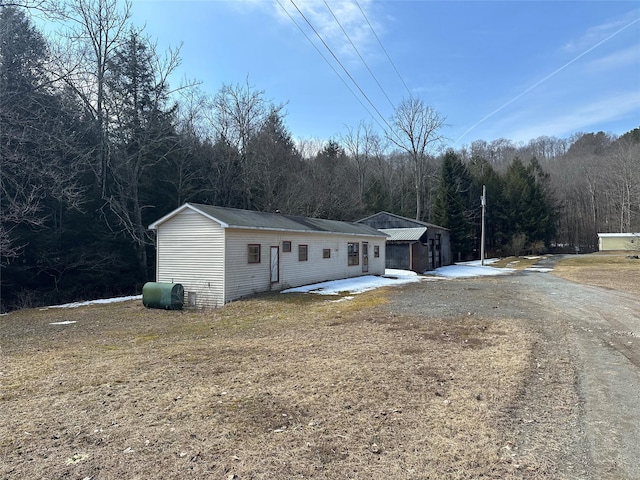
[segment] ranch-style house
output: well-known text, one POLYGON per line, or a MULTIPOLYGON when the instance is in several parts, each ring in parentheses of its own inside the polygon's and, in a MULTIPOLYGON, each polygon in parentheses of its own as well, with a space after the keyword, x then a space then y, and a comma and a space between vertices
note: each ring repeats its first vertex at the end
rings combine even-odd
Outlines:
POLYGON ((156 231, 156 282, 179 283, 184 287, 184 302, 187 307, 217 307, 237 299, 256 293, 369 274, 382 275, 385 270, 385 234, 365 224, 252 211, 191 203, 185 204, 151 224, 148 228, 156 231))

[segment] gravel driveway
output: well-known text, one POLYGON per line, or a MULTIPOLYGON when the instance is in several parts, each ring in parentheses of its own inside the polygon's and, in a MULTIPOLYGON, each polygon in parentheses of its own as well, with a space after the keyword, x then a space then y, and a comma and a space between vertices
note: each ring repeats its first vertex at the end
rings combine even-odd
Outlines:
MULTIPOLYGON (((453 318, 476 315, 483 318, 510 318, 528 328, 538 338, 531 363, 532 371, 520 401, 509 414, 514 424, 507 426, 514 434, 513 455, 535 455, 555 465, 560 478, 620 479, 640 479, 640 299, 628 293, 577 284, 559 278, 550 273, 524 271, 507 276, 466 279, 439 279, 408 285, 399 289, 385 308, 389 314, 418 316, 424 318, 453 318)), ((540 267, 552 267, 555 259, 551 257, 540 267)))

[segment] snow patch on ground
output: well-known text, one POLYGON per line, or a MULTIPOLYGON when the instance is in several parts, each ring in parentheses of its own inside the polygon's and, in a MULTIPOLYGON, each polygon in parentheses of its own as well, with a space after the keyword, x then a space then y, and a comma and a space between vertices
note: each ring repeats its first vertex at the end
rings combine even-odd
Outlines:
MULTIPOLYGON (((445 278, 463 278, 512 274, 516 269, 489 267, 490 264, 495 263, 499 259, 487 259, 484 266, 478 261, 466 262, 439 268, 433 271, 425 272, 425 276, 421 276, 411 271, 392 269, 386 269, 384 276, 376 276, 370 275, 334 281, 330 281, 283 290, 281 293, 314 293, 322 295, 335 295, 343 293, 355 294, 381 287, 398 285, 407 283, 423 281, 433 281, 445 278)), ((343 301, 352 297, 344 297, 335 301, 343 301)))
POLYGON ((292 288, 284 290, 280 293, 314 293, 324 295, 336 295, 345 292, 352 294, 362 293, 377 288, 421 281, 421 277, 414 272, 402 270, 390 269, 386 269, 383 276, 368 275, 340 280, 323 282, 315 284, 292 288))
POLYGON ((106 304, 122 302, 133 300, 141 300, 143 295, 137 295, 135 296, 129 296, 121 297, 106 299, 101 299, 89 301, 76 302, 59 305, 44 307, 40 309, 41 311, 46 310, 52 308, 75 308, 89 305, 100 304, 106 304))
POLYGON ((460 263, 453 265, 441 267, 432 271, 426 272, 424 274, 448 278, 466 278, 486 276, 506 275, 514 272, 517 270, 510 268, 497 268, 489 266, 490 264, 494 263, 499 259, 489 259, 485 261, 483 266, 480 260, 460 263))

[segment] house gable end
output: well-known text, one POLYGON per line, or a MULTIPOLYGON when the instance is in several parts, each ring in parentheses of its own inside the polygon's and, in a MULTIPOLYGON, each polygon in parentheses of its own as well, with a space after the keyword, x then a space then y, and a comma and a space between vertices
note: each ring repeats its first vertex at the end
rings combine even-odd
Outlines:
POLYGON ((182 213, 186 210, 190 210, 196 212, 212 221, 217 223, 221 228, 228 228, 229 225, 222 221, 218 219, 194 205, 189 203, 185 203, 180 207, 176 209, 149 225, 148 229, 155 230, 161 225, 169 221, 182 213))
POLYGON ((414 228, 428 226, 426 223, 400 216, 387 212, 380 212, 359 221, 360 222, 378 229, 414 228))

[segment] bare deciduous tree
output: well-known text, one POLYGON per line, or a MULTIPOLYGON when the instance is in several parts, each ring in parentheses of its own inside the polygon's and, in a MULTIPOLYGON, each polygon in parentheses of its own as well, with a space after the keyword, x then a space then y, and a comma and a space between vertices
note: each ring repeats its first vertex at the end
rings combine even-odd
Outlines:
POLYGON ((125 36, 130 14, 131 4, 129 0, 122 2, 115 0, 70 0, 67 5, 68 19, 72 25, 67 35, 72 56, 67 59, 68 72, 63 79, 82 101, 87 111, 91 113, 95 122, 98 139, 96 155, 97 161, 91 165, 101 188, 102 195, 106 196, 106 187, 109 157, 108 134, 108 118, 105 111, 106 87, 107 72, 112 58, 125 36))
POLYGON ((439 131, 444 124, 445 118, 431 106, 425 104, 420 98, 412 97, 403 100, 395 110, 391 120, 392 131, 387 132, 387 138, 396 146, 407 153, 410 157, 413 165, 414 175, 414 183, 416 198, 416 219, 422 219, 422 208, 428 155, 434 152, 443 138, 439 131))
POLYGON ((180 90, 176 113, 176 124, 177 132, 182 140, 182 149, 171 157, 175 168, 170 184, 175 189, 176 199, 175 208, 193 197, 201 194, 206 189, 202 180, 202 173, 199 168, 198 160, 207 138, 207 131, 205 115, 208 99, 204 92, 195 87, 180 90))
POLYGON ((640 211, 640 144, 634 142, 629 139, 620 139, 613 146, 613 150, 610 155, 609 171, 610 181, 614 191, 613 195, 615 208, 618 212, 620 232, 632 232, 632 227, 637 226, 639 219, 640 211))
POLYGON ((274 114, 279 115, 284 105, 275 105, 265 99, 263 91, 257 90, 249 84, 248 79, 245 84, 223 85, 213 99, 210 106, 210 123, 219 141, 230 146, 227 152, 236 155, 226 160, 227 171, 234 170, 240 174, 241 188, 243 192, 242 207, 251 209, 253 202, 251 188, 253 171, 248 163, 247 146, 250 140, 266 123, 270 115, 274 114))
POLYGON ((322 149, 324 145, 325 141, 319 138, 309 137, 311 138, 298 138, 295 142, 296 148, 299 153, 303 159, 308 160, 316 156, 322 149))
POLYGON ((60 0, 0 0, 0 8, 19 8, 38 11, 49 17, 58 18, 62 16, 65 9, 60 0))
POLYGON ((367 178, 373 156, 377 153, 381 144, 380 138, 374 130, 373 125, 361 122, 355 130, 348 126, 347 132, 341 136, 341 142, 352 164, 356 175, 359 197, 361 202, 364 202, 365 196, 367 178))

